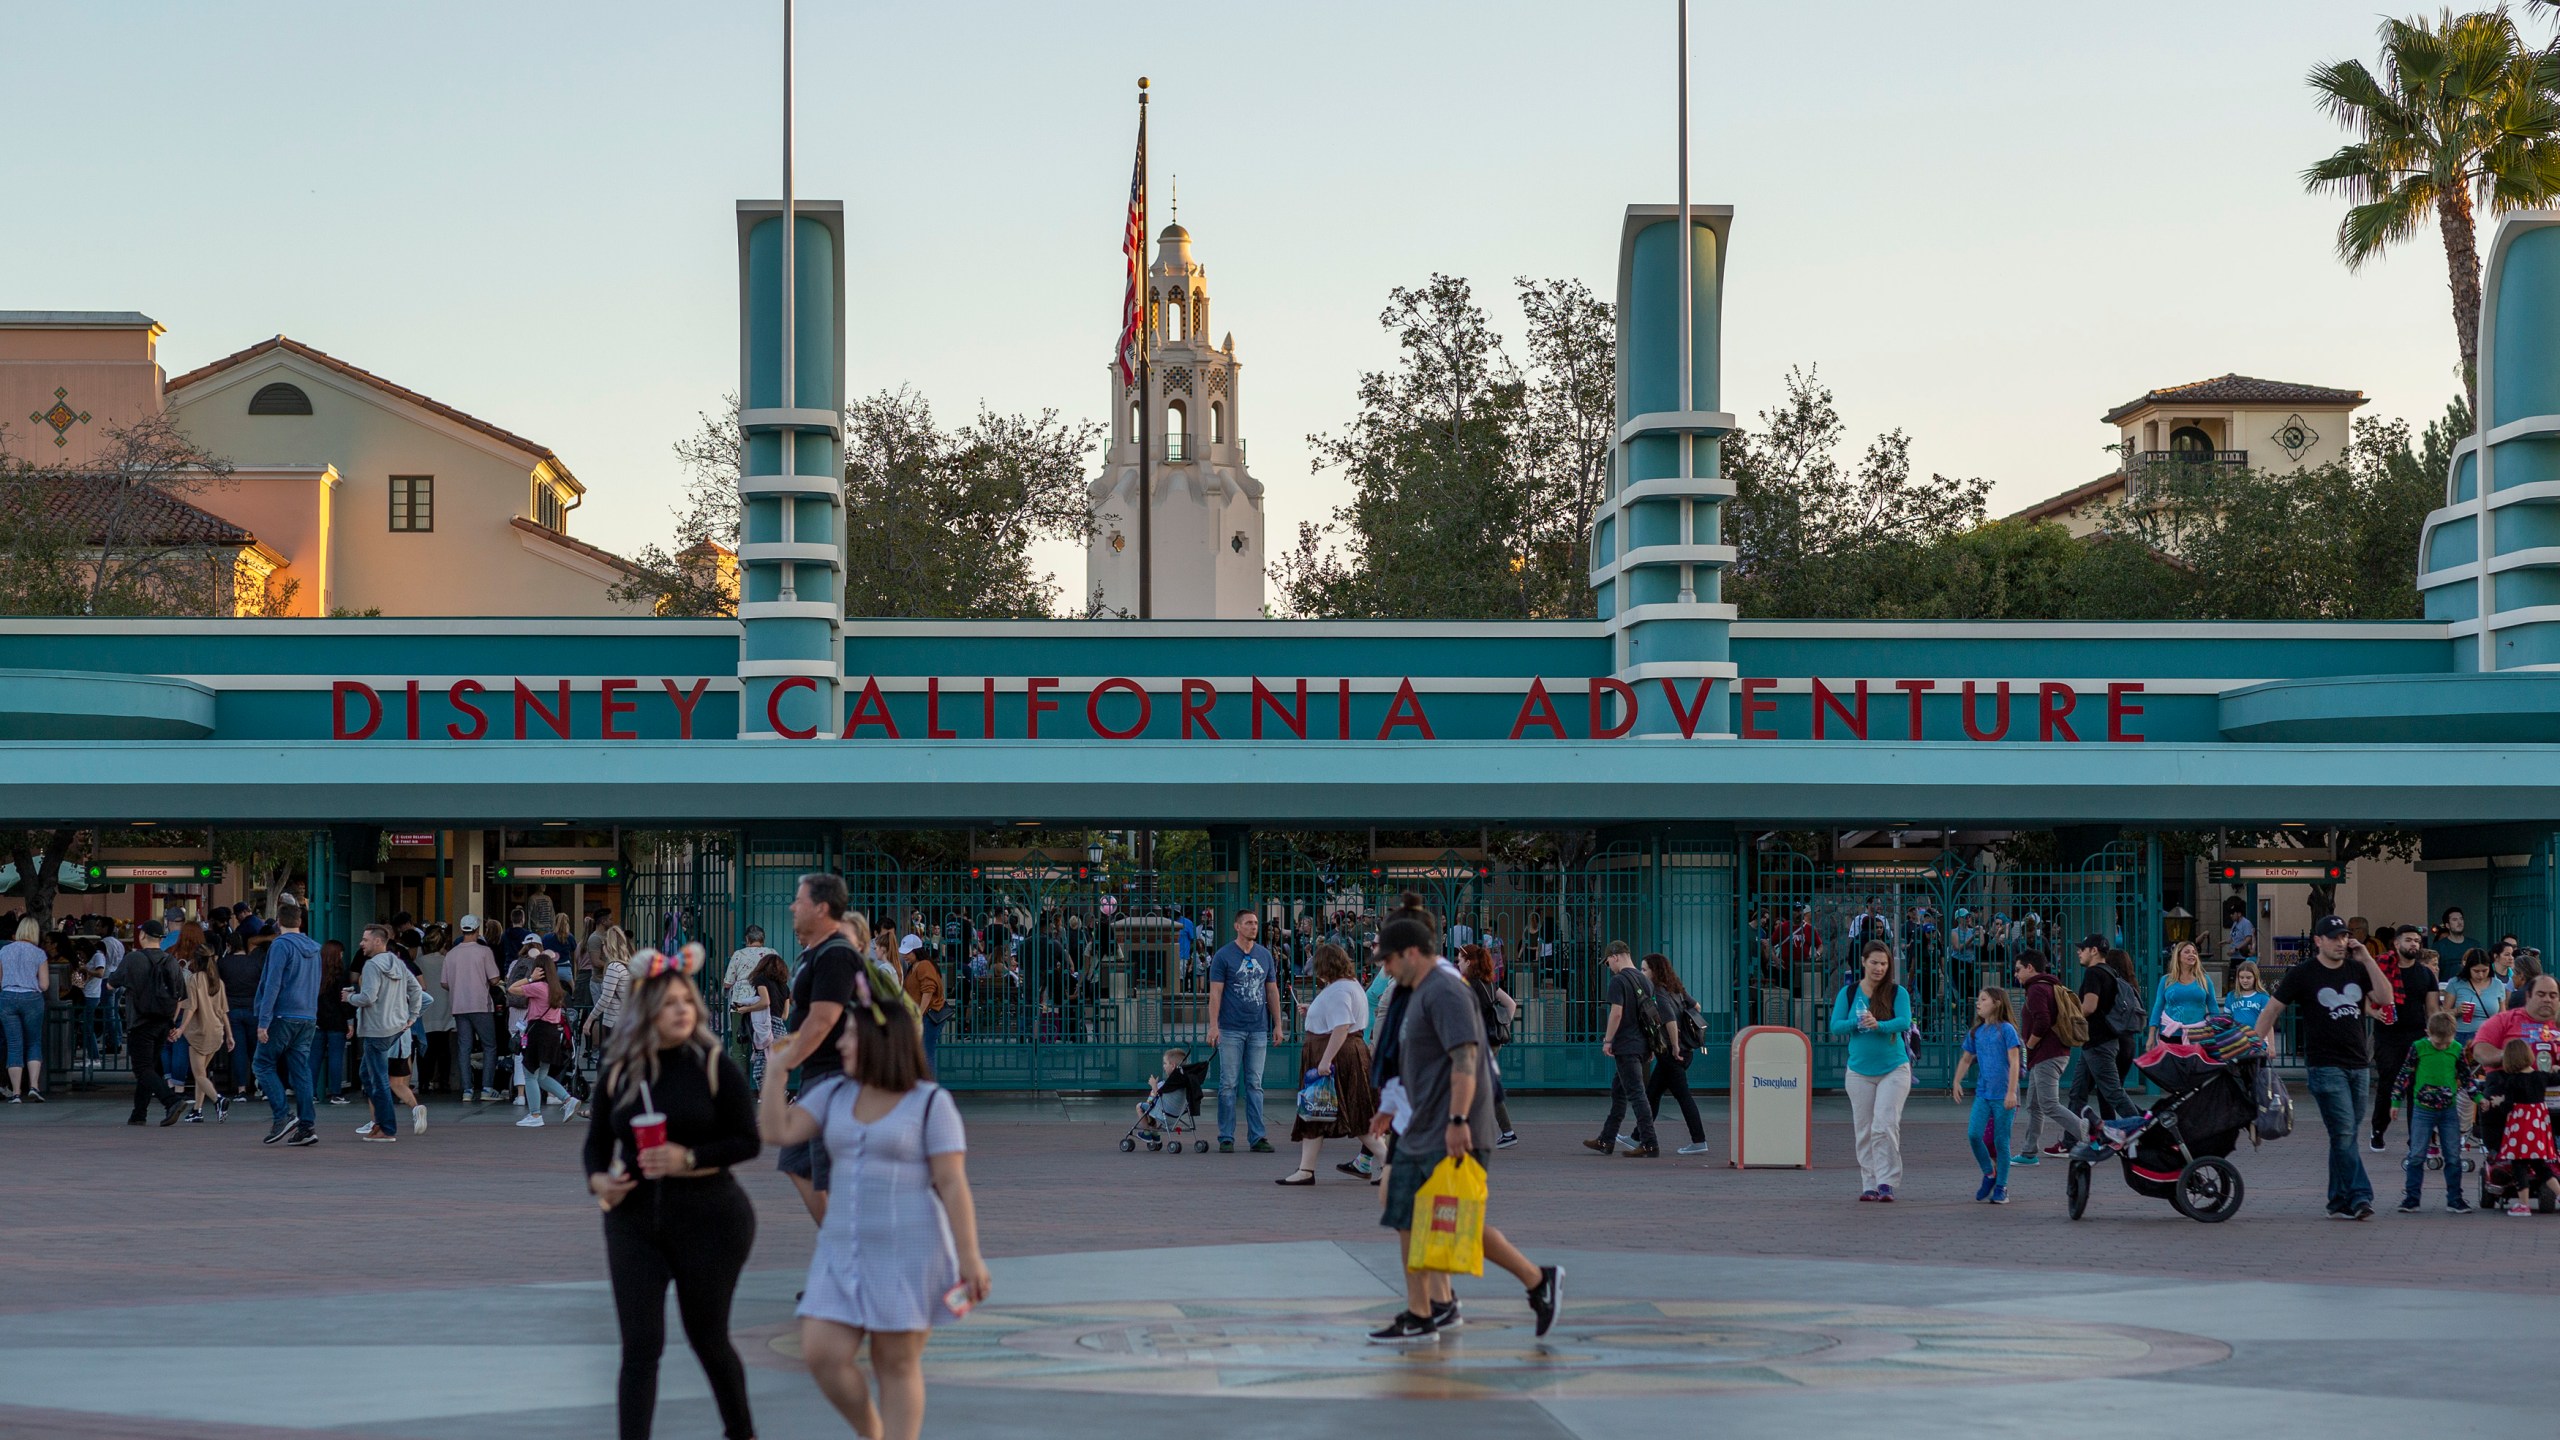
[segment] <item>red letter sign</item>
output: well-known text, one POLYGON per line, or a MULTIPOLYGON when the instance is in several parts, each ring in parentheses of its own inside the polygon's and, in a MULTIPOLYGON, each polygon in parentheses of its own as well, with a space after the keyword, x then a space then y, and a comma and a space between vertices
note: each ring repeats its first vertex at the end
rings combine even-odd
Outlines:
POLYGON ((1151 700, 1143 686, 1135 680, 1123 677, 1105 679, 1089 692, 1086 709, 1090 726, 1101 737, 1113 740, 1129 740, 1143 733, 1151 716, 1151 700), (1102 695, 1116 690, 1125 691, 1138 697, 1138 711, 1136 721, 1125 730, 1116 730, 1106 727, 1101 720, 1099 706, 1102 695))
MULTIPOLYGON (((486 714, 466 697, 484 692, 485 687, 476 680, 460 679, 449 688, 448 701, 454 708, 470 717, 471 725, 467 731, 449 722, 446 728, 448 738, 456 740, 478 740, 484 738, 488 724, 486 714)), ((685 713, 688 721, 686 738, 690 738, 689 729, 690 708, 685 713)))
POLYGON ((1636 693, 1631 686, 1609 677, 1593 677, 1589 683, 1589 732, 1592 739, 1615 739, 1623 736, 1633 729, 1637 719, 1638 702, 1636 693), (1608 724, 1605 696, 1616 695, 1623 707, 1623 718, 1614 727, 1608 724))
POLYGON ((709 684, 708 678, 697 678, 689 690, 680 692, 672 678, 661 681, 679 718, 679 739, 693 739, 694 711, 709 684))
POLYGON ((1419 730, 1422 739, 1436 739, 1409 677, 1404 677, 1385 717, 1377 737, 1381 741, 1392 738, 1392 732, 1400 726, 1409 726, 1419 730))
POLYGON ((617 719, 636 710, 636 702, 616 699, 617 692, 637 688, 637 680, 608 678, 601 681, 601 738, 608 740, 629 740, 639 738, 636 732, 617 728, 617 719))
POLYGON ((928 701, 927 728, 928 739, 941 739, 956 738, 956 730, 946 729, 940 725, 938 714, 939 696, 939 678, 929 678, 927 697, 928 701))
POLYGON ((333 739, 345 740, 370 738, 382 719, 382 708, 378 694, 367 684, 342 679, 332 685, 333 739), (347 722, 346 701, 350 695, 361 696, 367 708, 367 716, 360 728, 350 728, 347 722))
POLYGON ((803 688, 817 690, 817 682, 808 676, 793 676, 783 678, 775 684, 768 697, 767 716, 770 728, 785 739, 804 740, 813 738, 817 732, 815 727, 796 729, 785 727, 780 717, 780 707, 783 696, 790 691, 803 688))
POLYGON ((877 726, 885 731, 888 738, 894 740, 901 738, 875 676, 869 676, 839 739, 851 739, 866 726, 877 726))
POLYGON ((1996 726, 1987 732, 1980 728, 1975 712, 1976 682, 1968 681, 1964 683, 1961 715, 1964 731, 1969 739, 1978 742, 1998 741, 2004 737, 2010 722, 2010 686, 2006 681, 1998 683, 1996 699, 1996 726))
POLYGON ((2064 741, 2077 742, 2077 737, 2067 721, 2076 704, 2076 692, 2068 685, 2057 682, 2043 682, 2038 688, 2039 740, 2052 741, 2058 732, 2064 741))
POLYGON ((1274 717, 1297 739, 1305 740, 1308 693, 1306 680, 1302 678, 1296 681, 1294 711, 1282 708, 1277 697, 1256 677, 1252 682, 1251 722, 1252 738, 1263 739, 1263 713, 1266 705, 1274 717))
POLYGON ((1217 697, 1215 687, 1207 681, 1187 678, 1182 682, 1182 738, 1194 738, 1194 724, 1212 740, 1221 738, 1215 729, 1211 713, 1217 697))
POLYGON ((1534 677, 1507 739, 1516 740, 1521 738, 1526 728, 1535 725, 1547 728, 1556 739, 1569 738, 1550 696, 1541 679, 1534 677))
POLYGON ((1818 741, 1826 738, 1825 728, 1826 712, 1836 712, 1853 737, 1862 740, 1868 739, 1868 686, 1865 680, 1856 681, 1854 695, 1856 706, 1854 715, 1819 678, 1811 680, 1813 702, 1812 737, 1818 741))
POLYGON ((1756 698, 1759 692, 1773 688, 1777 681, 1764 677, 1742 679, 1740 686, 1739 711, 1739 737, 1745 739, 1778 739, 1775 729, 1762 729, 1758 722, 1758 716, 1775 713, 1779 702, 1756 698))
POLYGON ((2107 687, 2108 716, 2108 741, 2119 743, 2141 742, 2145 737, 2126 728, 2124 721, 2130 717, 2140 717, 2144 712, 2144 707, 2126 702, 2126 697, 2143 693, 2144 687, 2140 682, 2114 682, 2107 687))
POLYGON ((1040 698, 1042 690, 1057 688, 1061 682, 1055 677, 1036 677, 1026 679, 1026 702, 1027 738, 1037 739, 1040 714, 1058 709, 1056 701, 1045 701, 1040 698))
POLYGON ((1693 738, 1715 683, 1713 677, 1700 677, 1693 704, 1684 708, 1674 681, 1667 676, 1660 681, 1680 729, 1683 740, 1693 738))
POLYGON ((1894 682, 1896 688, 1908 692, 1910 704, 1909 738, 1915 741, 1924 739, 1923 698, 1926 693, 1936 688, 1937 682, 1930 680, 1903 680, 1894 682))

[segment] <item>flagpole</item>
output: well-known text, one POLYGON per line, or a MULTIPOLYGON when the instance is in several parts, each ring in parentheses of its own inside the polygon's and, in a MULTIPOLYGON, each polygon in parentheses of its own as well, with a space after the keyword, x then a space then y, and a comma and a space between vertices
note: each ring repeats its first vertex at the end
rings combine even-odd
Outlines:
MULTIPOLYGON (((1678 63, 1677 108, 1678 112, 1679 302, 1678 409, 1684 412, 1695 410, 1692 372, 1693 356, 1693 292, 1694 242, 1690 193, 1688 86, 1689 71, 1688 0, 1678 0, 1678 63)), ((1682 436, 1680 476, 1685 480, 1693 476, 1693 438, 1682 436)))
POLYGON ((1151 475, 1152 419, 1151 362, 1153 311, 1147 246, 1151 238, 1148 225, 1146 172, 1147 156, 1148 79, 1139 78, 1140 129, 1138 138, 1139 200, 1139 287, 1138 302, 1140 489, 1138 511, 1139 585, 1138 617, 1152 619, 1152 479, 1151 475))

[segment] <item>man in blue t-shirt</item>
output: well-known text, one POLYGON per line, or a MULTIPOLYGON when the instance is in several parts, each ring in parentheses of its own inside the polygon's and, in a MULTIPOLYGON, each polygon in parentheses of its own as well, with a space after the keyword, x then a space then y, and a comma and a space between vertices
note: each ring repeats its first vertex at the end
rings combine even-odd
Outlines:
POLYGON ((1235 941, 1217 950, 1209 965, 1211 1040, 1218 1056, 1219 1151, 1226 1154, 1234 1150, 1235 1111, 1241 1084, 1250 1150, 1269 1154, 1273 1149, 1265 1135, 1262 1090, 1268 1050, 1279 1042, 1282 1012, 1273 955, 1258 945, 1258 915, 1248 910, 1239 912, 1234 920, 1235 941))

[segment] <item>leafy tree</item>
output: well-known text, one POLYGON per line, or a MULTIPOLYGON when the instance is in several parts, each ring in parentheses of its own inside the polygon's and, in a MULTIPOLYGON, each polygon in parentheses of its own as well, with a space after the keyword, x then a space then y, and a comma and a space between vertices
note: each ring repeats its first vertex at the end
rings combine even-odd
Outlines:
POLYGON ((2436 221, 2445 251, 2465 395, 2475 404, 2481 286, 2474 211, 2483 204, 2493 213, 2545 204, 2560 188, 2560 58, 2525 47, 2504 8, 2456 16, 2383 20, 2380 29, 2379 74, 2354 58, 2316 66, 2307 77, 2323 109, 2359 138, 2303 172, 2307 189, 2341 194, 2351 203, 2337 230, 2337 254, 2351 268, 2416 235, 2430 216, 2436 221))
POLYGON ((1911 475, 1908 435, 1898 429, 1876 437, 1853 467, 1843 463, 1839 449, 1846 434, 1831 393, 1814 370, 1790 368, 1781 404, 1760 414, 1758 429, 1735 432, 1722 441, 1722 468, 1737 489, 1726 509, 1724 532, 1739 554, 1725 581, 1724 599, 1757 615, 1814 618, 1870 614, 1879 579, 1875 568, 1908 558, 1913 550, 1983 521, 1989 482, 1936 475, 1917 481, 1911 475))
POLYGON ((86 837, 79 828, 65 826, 49 829, 0 829, 0 853, 15 869, 19 878, 17 890, 24 915, 49 928, 62 881, 81 861, 76 858, 86 837))
MULTIPOLYGON (((1035 573, 1029 547, 1039 540, 1083 539, 1088 534, 1087 465, 1103 430, 1097 423, 1061 421, 1056 411, 1007 415, 982 407, 973 422, 943 430, 923 397, 903 388, 858 400, 848 407, 844 489, 847 533, 847 614, 882 617, 1030 617, 1050 614, 1059 593, 1054 577, 1035 573)), ((735 547, 739 521, 737 486, 742 454, 733 395, 723 415, 705 415, 697 432, 674 447, 687 473, 685 500, 678 512, 674 551, 646 546, 636 562, 646 574, 616 588, 616 598, 653 603, 661 614, 732 615, 735 599, 698 547, 708 542, 735 547)))
POLYGON ((190 440, 165 411, 105 430, 103 447, 86 463, 61 467, 17 456, 0 426, 0 612, 37 615, 277 615, 290 603, 293 585, 250 592, 240 581, 235 547, 173 543, 153 529, 157 498, 183 501, 229 482, 231 465, 190 440))
POLYGON ((1379 321, 1398 340, 1398 364, 1360 377, 1358 414, 1343 433, 1310 437, 1319 469, 1341 469, 1354 494, 1324 525, 1302 525, 1296 546, 1271 567, 1285 610, 1302 615, 1425 618, 1536 618, 1591 615, 1586 539, 1614 440, 1614 320, 1611 308, 1577 281, 1514 282, 1528 326, 1529 369, 1520 369, 1463 278, 1435 274, 1420 288, 1395 287, 1379 321))

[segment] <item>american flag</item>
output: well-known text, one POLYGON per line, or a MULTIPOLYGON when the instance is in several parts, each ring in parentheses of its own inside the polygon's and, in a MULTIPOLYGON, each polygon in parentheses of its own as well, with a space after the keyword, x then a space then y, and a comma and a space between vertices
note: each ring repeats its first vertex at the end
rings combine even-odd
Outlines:
POLYGON ((1144 287, 1146 146, 1145 117, 1142 110, 1123 244, 1126 267, 1123 318, 1116 355, 1119 374, 1125 386, 1135 386, 1142 342, 1142 299, 1144 287))

